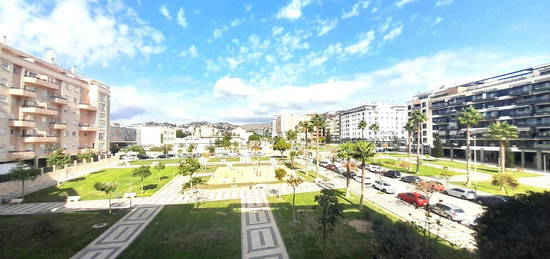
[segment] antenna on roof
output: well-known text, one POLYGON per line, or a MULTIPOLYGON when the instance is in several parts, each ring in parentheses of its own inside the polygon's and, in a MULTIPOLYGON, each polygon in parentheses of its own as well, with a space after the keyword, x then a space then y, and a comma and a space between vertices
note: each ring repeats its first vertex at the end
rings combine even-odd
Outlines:
POLYGON ((3 35, 3 44, 7 45, 7 36, 5 35, 3 35))

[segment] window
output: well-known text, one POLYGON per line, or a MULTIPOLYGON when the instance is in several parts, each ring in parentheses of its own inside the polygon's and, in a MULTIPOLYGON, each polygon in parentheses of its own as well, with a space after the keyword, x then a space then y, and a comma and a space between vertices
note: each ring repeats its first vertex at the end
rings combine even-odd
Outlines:
POLYGON ((8 118, 6 113, 2 112, 0 112, 0 119, 7 119, 8 118))
POLYGON ((4 135, 5 131, 5 129, 0 129, 0 135, 4 135))
POLYGON ((5 71, 9 71, 10 66, 9 63, 3 62, 2 65, 2 69, 5 71))
POLYGON ((0 145, 0 152, 4 152, 5 150, 5 145, 0 145))
POLYGON ((76 132, 73 131, 72 134, 73 138, 74 137, 76 136, 76 132))
POLYGON ((8 80, 5 78, 0 78, 0 86, 7 87, 8 85, 8 80))
POLYGON ((0 102, 7 102, 7 97, 4 95, 0 95, 0 102))

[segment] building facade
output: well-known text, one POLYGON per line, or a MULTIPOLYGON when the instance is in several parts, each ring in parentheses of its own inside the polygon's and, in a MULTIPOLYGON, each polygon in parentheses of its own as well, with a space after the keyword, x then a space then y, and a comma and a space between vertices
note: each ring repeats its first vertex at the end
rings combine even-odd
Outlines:
POLYGON ((111 150, 117 150, 127 146, 137 144, 137 129, 123 126, 118 123, 113 123, 110 127, 110 146, 111 150))
POLYGON ((101 153, 109 152, 109 136, 108 132, 110 107, 110 88, 100 82, 77 75, 74 71, 69 71, 56 66, 53 59, 48 62, 0 43, 0 163, 6 162, 34 160, 35 167, 44 163, 45 158, 51 151, 61 148, 65 149, 69 154, 74 155, 86 149, 93 149, 101 153))
POLYGON ((364 140, 373 141, 384 143, 392 143, 397 142, 401 143, 406 140, 406 133, 404 129, 407 119, 407 107, 404 105, 396 105, 379 102, 368 104, 347 110, 342 111, 340 117, 340 140, 344 142, 347 141, 364 140), (374 124, 378 124, 379 129, 377 132, 368 128, 374 124), (358 128, 360 121, 365 121, 367 126, 363 129, 358 128))
MULTIPOLYGON (((314 116, 310 114, 300 115, 302 114, 283 114, 279 115, 275 115, 272 121, 272 126, 271 137, 277 137, 286 138, 286 132, 289 130, 295 130, 299 122, 304 121, 310 120, 314 116)), ((299 134, 298 139, 304 138, 299 134)))
POLYGON ((138 144, 148 147, 156 146, 160 146, 166 144, 172 144, 176 143, 176 129, 174 128, 153 126, 136 125, 132 125, 131 128, 135 128, 137 137, 136 137, 138 144))
POLYGON ((426 113, 428 120, 423 127, 423 139, 426 146, 433 147, 435 138, 440 138, 444 148, 444 155, 453 157, 464 158, 466 145, 465 130, 457 121, 458 114, 465 108, 472 107, 480 111, 485 118, 472 131, 472 135, 476 140, 475 147, 471 147, 478 161, 489 162, 498 162, 498 143, 484 134, 490 124, 499 121, 506 122, 517 127, 519 137, 509 141, 509 148, 513 152, 516 165, 523 167, 543 169, 547 156, 550 152, 550 65, 542 65, 508 73, 460 85, 418 94, 409 104, 409 112, 419 110, 426 113))
POLYGON ((341 120, 340 122, 342 111, 336 111, 338 112, 330 113, 325 113, 324 115, 326 124, 325 131, 325 136, 328 144, 329 143, 340 143, 340 136, 341 132, 340 130, 341 120))

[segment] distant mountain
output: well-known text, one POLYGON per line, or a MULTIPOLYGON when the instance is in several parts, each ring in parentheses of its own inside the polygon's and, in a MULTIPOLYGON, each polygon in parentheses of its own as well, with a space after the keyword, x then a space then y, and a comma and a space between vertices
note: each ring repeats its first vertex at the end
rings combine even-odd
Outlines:
POLYGON ((252 124, 247 124, 239 125, 239 127, 246 129, 244 130, 252 131, 264 129, 267 129, 271 127, 271 123, 254 123, 252 124))
POLYGON ((197 126, 201 126, 208 125, 221 130, 230 130, 236 128, 237 126, 231 124, 226 122, 219 122, 213 123, 205 121, 200 121, 202 122, 192 122, 179 125, 180 127, 187 128, 192 126, 196 127, 197 126))

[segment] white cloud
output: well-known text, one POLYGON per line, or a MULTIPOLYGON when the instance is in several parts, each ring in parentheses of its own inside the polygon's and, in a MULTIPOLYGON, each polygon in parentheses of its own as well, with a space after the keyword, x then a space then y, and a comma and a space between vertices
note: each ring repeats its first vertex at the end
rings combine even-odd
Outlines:
POLYGON ((167 4, 162 4, 159 8, 159 10, 163 16, 167 19, 171 20, 172 18, 168 9, 166 5, 167 4))
POLYGON ((396 2, 396 6, 400 8, 407 4, 417 1, 418 0, 398 0, 400 1, 396 2))
POLYGON ((443 18, 441 17, 437 17, 434 21, 432 25, 433 26, 434 26, 442 22, 443 20, 443 18))
POLYGON ((214 38, 218 38, 222 36, 223 32, 229 29, 230 28, 226 25, 224 25, 220 28, 214 29, 213 34, 214 38))
POLYGON ((336 27, 338 23, 338 19, 328 19, 324 20, 320 20, 319 22, 319 25, 317 26, 316 27, 318 34, 316 35, 321 36, 326 34, 330 31, 336 27))
POLYGON ((272 29, 273 36, 277 36, 279 34, 283 32, 284 28, 281 26, 274 26, 272 29))
POLYGON ((360 11, 360 10, 368 8, 370 2, 368 1, 360 1, 354 4, 349 12, 346 12, 344 9, 341 17, 342 19, 346 19, 359 15, 360 11))
POLYGON ((276 16, 279 19, 283 19, 294 20, 300 18, 302 14, 302 8, 303 8, 310 4, 312 2, 309 0, 291 0, 291 2, 281 9, 279 11, 276 16))
POLYGON ((206 60, 206 70, 209 72, 219 72, 221 70, 220 66, 215 63, 214 61, 210 60, 206 60))
POLYGON ((134 57, 137 53, 146 56, 160 53, 166 49, 163 45, 164 37, 162 33, 148 25, 145 21, 141 20, 134 10, 121 2, 117 2, 103 7, 94 1, 78 0, 61 1, 47 5, 36 1, 28 2, 24 0, 2 0, 0 4, 0 35, 7 35, 8 43, 22 50, 40 56, 48 50, 52 50, 56 53, 58 62, 65 66, 72 65, 84 66, 94 64, 108 65, 110 61, 121 56, 134 57))
POLYGON ((231 27, 235 27, 241 24, 242 24, 242 23, 244 19, 235 18, 230 24, 231 27))
POLYGON ((252 95, 256 93, 256 89, 244 83, 243 79, 237 78, 227 77, 223 77, 216 82, 213 88, 213 96, 216 98, 244 97, 252 95))
POLYGON ((436 6, 438 7, 452 4, 455 1, 453 0, 439 0, 436 2, 436 6))
POLYGON ((383 24, 379 27, 379 31, 380 33, 384 33, 389 27, 392 20, 392 17, 388 17, 384 23, 385 24, 383 24))
POLYGON ((187 28, 188 25, 187 22, 185 15, 184 9, 180 7, 180 9, 178 10, 176 18, 179 25, 185 28, 187 28))
POLYGON ((244 8, 247 12, 250 12, 252 9, 252 5, 250 4, 246 4, 245 3, 244 8))
POLYGON ((383 40, 386 41, 391 41, 398 37, 402 32, 403 27, 404 26, 400 25, 399 26, 393 29, 389 32, 383 36, 383 40))
POLYGON ((363 55, 367 53, 368 53, 370 45, 375 38, 375 36, 374 31, 370 31, 365 33, 360 34, 358 37, 359 40, 355 43, 345 47, 344 49, 348 54, 352 54, 352 55, 356 54, 363 55))
POLYGON ((197 49, 195 45, 192 45, 186 50, 180 52, 179 55, 183 57, 187 57, 188 56, 194 58, 198 57, 198 53, 197 49))

